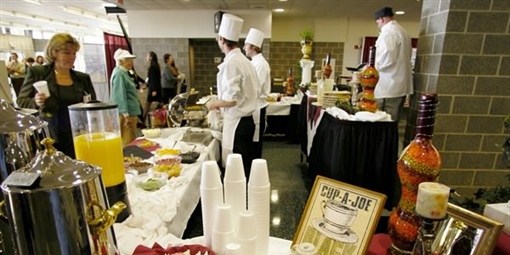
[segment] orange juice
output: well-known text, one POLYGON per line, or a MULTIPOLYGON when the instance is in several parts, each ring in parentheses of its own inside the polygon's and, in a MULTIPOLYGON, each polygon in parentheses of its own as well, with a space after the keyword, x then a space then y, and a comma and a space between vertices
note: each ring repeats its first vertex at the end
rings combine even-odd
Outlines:
POLYGON ((90 164, 98 166, 102 168, 102 177, 105 187, 111 187, 122 183, 125 179, 124 167, 123 162, 122 141, 120 136, 113 133, 104 133, 95 133, 79 135, 74 138, 74 142, 76 157, 77 159, 82 160, 90 164))

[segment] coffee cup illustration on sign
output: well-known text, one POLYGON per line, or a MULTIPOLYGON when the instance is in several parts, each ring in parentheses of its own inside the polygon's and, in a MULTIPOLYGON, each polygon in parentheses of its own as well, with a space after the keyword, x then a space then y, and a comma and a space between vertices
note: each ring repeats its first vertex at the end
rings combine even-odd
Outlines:
POLYGON ((355 243, 358 241, 358 237, 350 228, 354 222, 357 216, 358 211, 357 208, 344 204, 339 201, 330 199, 328 200, 322 201, 322 205, 323 218, 316 218, 312 220, 312 225, 322 234, 328 237, 341 242, 348 243, 355 243))

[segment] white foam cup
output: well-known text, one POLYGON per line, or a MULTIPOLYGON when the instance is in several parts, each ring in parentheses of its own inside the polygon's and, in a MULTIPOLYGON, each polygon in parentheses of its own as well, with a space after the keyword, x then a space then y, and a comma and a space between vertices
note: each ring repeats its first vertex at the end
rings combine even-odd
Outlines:
POLYGON ((38 81, 34 83, 33 86, 37 91, 38 93, 42 93, 45 94, 46 97, 50 97, 51 95, 48 86, 47 81, 38 81))
POLYGON ((246 179, 246 177, 244 171, 242 156, 239 154, 229 154, 227 157, 224 180, 227 180, 235 182, 236 181, 241 181, 246 179))
POLYGON ((270 184, 269 183, 269 179, 267 163, 265 159, 256 159, 252 161, 251 170, 249 178, 249 185, 253 187, 265 187, 270 184))
POLYGON ((222 187, 220 173, 219 167, 215 161, 206 161, 202 164, 201 183, 201 188, 210 189, 219 188, 217 187, 222 187))

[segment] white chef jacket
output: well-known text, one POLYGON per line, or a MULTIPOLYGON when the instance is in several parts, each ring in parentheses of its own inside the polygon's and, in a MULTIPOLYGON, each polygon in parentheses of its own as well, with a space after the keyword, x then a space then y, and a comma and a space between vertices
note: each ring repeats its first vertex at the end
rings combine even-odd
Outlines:
POLYGON ((227 53, 223 63, 218 66, 219 71, 217 75, 217 81, 218 99, 226 101, 236 101, 236 106, 230 107, 222 108, 224 119, 222 137, 222 147, 229 150, 233 150, 234 137, 235 131, 239 122, 242 117, 252 116, 253 112, 257 109, 258 93, 258 80, 255 68, 248 59, 244 56, 239 48, 237 48, 227 53))
POLYGON ((411 63, 412 51, 411 39, 405 29, 398 24, 396 20, 393 20, 381 27, 381 32, 376 42, 375 66, 379 73, 379 79, 374 92, 375 98, 392 98, 404 96, 413 93, 412 76, 412 67, 411 63))
POLYGON ((252 57, 251 63, 254 65, 256 71, 259 83, 259 89, 258 108, 253 115, 254 122, 256 127, 253 139, 254 142, 258 142, 260 139, 259 134, 260 136, 260 110, 268 105, 267 98, 269 95, 271 88, 270 67, 268 63, 263 56, 262 53, 260 53, 252 57))

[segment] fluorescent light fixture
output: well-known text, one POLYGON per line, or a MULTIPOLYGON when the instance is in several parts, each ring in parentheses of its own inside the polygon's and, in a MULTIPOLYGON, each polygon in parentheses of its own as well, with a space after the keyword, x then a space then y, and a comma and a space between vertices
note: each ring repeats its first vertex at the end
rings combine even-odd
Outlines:
POLYGON ((394 13, 397 15, 404 15, 405 13, 405 11, 399 11, 401 10, 397 11, 394 13))
POLYGON ((33 3, 31 4, 41 5, 41 2, 38 0, 23 0, 24 2, 33 3))
POLYGON ((48 18, 39 16, 31 15, 15 12, 10 11, 0 10, 0 15, 7 15, 9 16, 33 20, 43 22, 58 24, 80 28, 87 28, 86 26, 75 23, 70 22, 66 22, 58 20, 48 18))
POLYGON ((69 6, 63 6, 63 10, 69 13, 70 13, 83 16, 86 17, 95 19, 99 19, 99 15, 94 13, 90 12, 77 8, 69 6))
POLYGON ((109 22, 114 24, 118 24, 117 23, 116 21, 109 20, 111 19, 101 17, 102 15, 100 14, 88 11, 74 7, 70 6, 63 6, 63 10, 69 13, 76 14, 74 15, 79 15, 84 17, 93 19, 105 22, 109 22))
POLYGON ((26 29, 36 30, 40 30, 43 28, 36 26, 34 26, 26 24, 22 24, 10 22, 0 21, 0 26, 12 27, 26 29))
POLYGON ((272 10, 275 12, 279 12, 280 13, 286 11, 282 8, 277 8, 272 10))
POLYGON ((281 2, 287 2, 289 0, 278 0, 281 2))
POLYGON ((117 5, 113 3, 103 3, 102 6, 105 7, 117 7, 117 5))

